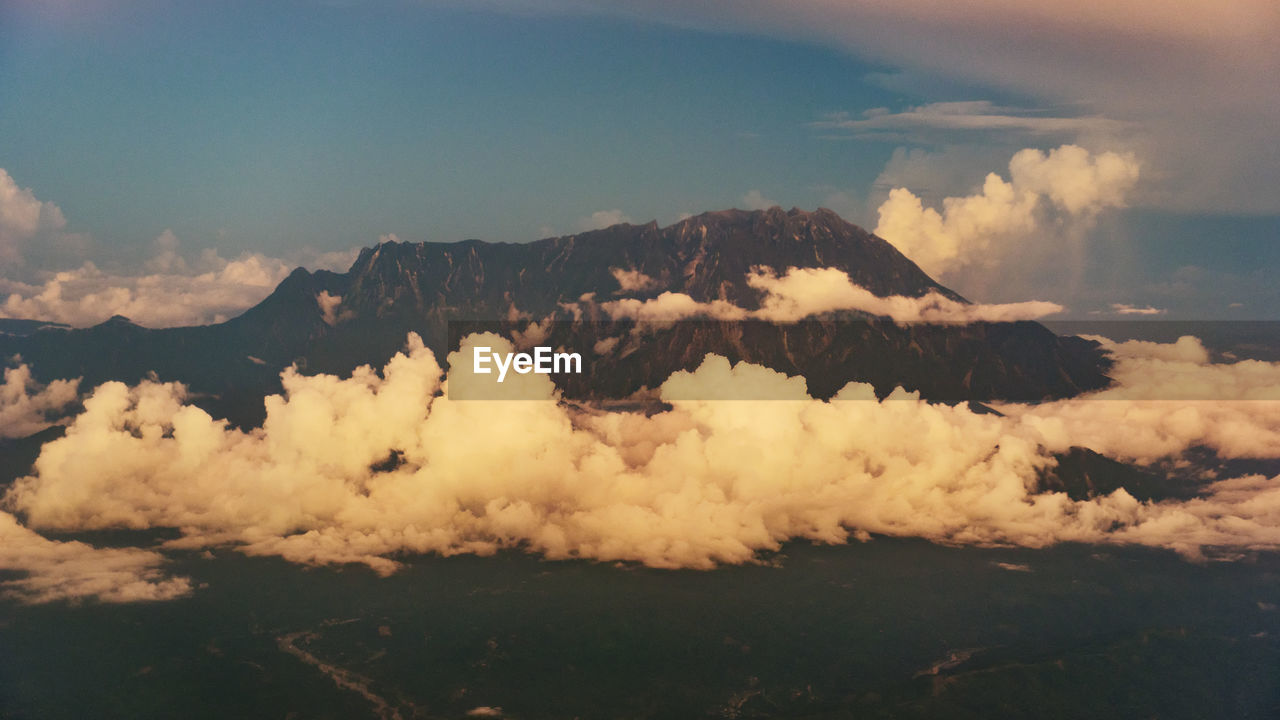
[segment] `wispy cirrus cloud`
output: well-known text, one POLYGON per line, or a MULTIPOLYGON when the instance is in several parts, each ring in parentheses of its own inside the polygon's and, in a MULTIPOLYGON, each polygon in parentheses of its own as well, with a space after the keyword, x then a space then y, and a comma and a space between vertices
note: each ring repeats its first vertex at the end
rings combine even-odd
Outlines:
POLYGON ((1166 313, 1165 309, 1153 307, 1149 305, 1145 306, 1139 306, 1123 303, 1112 303, 1111 310, 1114 314, 1121 315, 1129 315, 1148 316, 1161 315, 1166 313))
POLYGON ((889 74, 925 76, 938 88, 960 82, 1027 97, 1035 107, 1089 107, 1089 118, 1035 116, 961 105, 961 117, 938 117, 943 106, 893 119, 847 118, 869 130, 882 123, 1006 124, 1024 132, 1092 129, 1100 118, 1137 128, 1128 147, 1140 156, 1159 180, 1149 188, 1144 202, 1185 211, 1280 212, 1280 149, 1272 138, 1280 121, 1280 96, 1273 87, 1280 72, 1280 5, 1271 0, 1234 0, 1220 4, 1195 0, 1124 0, 1080 6, 1048 0, 968 0, 942 3, 935 0, 774 1, 768 0, 637 0, 582 3, 575 0, 487 0, 485 7, 523 13, 608 14, 710 31, 744 32, 823 45, 890 66, 889 74))
POLYGON ((894 112, 886 108, 875 108, 856 115, 836 113, 809 124, 815 129, 825 131, 824 137, 832 139, 888 139, 921 142, 934 141, 947 134, 988 132, 1011 133, 1040 136, 1061 136, 1072 139, 1083 134, 1113 133, 1125 128, 1127 124, 1099 116, 1073 117, 1051 115, 1043 111, 998 106, 988 101, 968 101, 964 102, 943 102, 921 105, 894 112))

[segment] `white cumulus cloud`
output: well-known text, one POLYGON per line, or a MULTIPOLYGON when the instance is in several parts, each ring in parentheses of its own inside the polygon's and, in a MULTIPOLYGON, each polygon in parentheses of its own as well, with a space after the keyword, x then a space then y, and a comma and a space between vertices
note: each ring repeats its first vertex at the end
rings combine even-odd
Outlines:
POLYGON ((619 292, 628 292, 644 290, 654 287, 658 283, 655 279, 638 270, 633 269, 611 268, 611 273, 619 284, 620 288, 619 292))
POLYGON ((1119 343, 1096 337, 1119 361, 1111 372, 1116 386, 1079 398, 1031 406, 997 405, 1002 411, 1036 428, 1046 446, 1061 450, 1077 444, 1112 457, 1146 463, 1162 458, 1175 458, 1190 447, 1207 447, 1226 457, 1280 458, 1280 364, 1250 360, 1219 364, 1210 362, 1209 354, 1197 338, 1186 336, 1173 343, 1130 341, 1119 343))
POLYGON ((766 197, 758 190, 753 189, 749 191, 739 200, 744 210, 766 210, 778 204, 766 197))
POLYGON ((620 210, 617 209, 596 211, 589 216, 581 219, 577 222, 579 230, 584 231, 603 229, 614 225, 632 222, 631 218, 620 210))
POLYGON ((1158 315, 1165 314, 1166 310, 1148 305, 1149 306, 1136 306, 1131 304, 1115 303, 1111 305, 1112 312, 1119 315, 1158 315))
MULTIPOLYGON (((1079 443, 1129 457, 1173 457, 1194 445, 1209 445, 1229 457, 1278 456, 1279 402, 1252 403, 1252 407, 1182 411, 1167 403, 1159 412, 1099 395, 1034 407, 1010 406, 1004 417, 928 403, 902 390, 878 402, 870 386, 852 382, 829 402, 809 398, 803 379, 710 355, 697 371, 674 374, 660 390, 673 409, 656 413, 586 411, 555 402, 556 392, 545 375, 511 377, 516 396, 543 400, 458 401, 443 392, 441 366, 413 335, 405 352, 392 359, 381 374, 364 367, 347 379, 284 373, 285 395, 268 398, 263 428, 240 431, 188 404, 180 385, 145 382, 135 387, 109 382, 96 389, 63 438, 45 444, 31 476, 18 481, 3 501, 33 529, 177 527, 183 534, 170 545, 191 549, 230 544, 247 553, 275 555, 300 563, 364 563, 381 572, 394 572, 397 553, 488 553, 518 547, 552 558, 580 558, 696 568, 748 561, 792 538, 837 543, 874 534, 921 537, 944 543, 1044 546, 1059 542, 1134 543, 1171 548, 1190 555, 1213 549, 1280 548, 1280 478, 1249 476, 1218 480, 1194 501, 1140 502, 1123 491, 1085 501, 1035 491, 1037 472, 1054 465, 1051 452, 1079 443), (701 398, 767 397, 771 400, 684 400, 692 386, 701 398)), ((1121 386, 1179 382, 1195 388, 1206 372, 1235 379, 1233 399, 1265 385, 1274 389, 1280 366, 1210 365, 1188 340, 1172 350, 1115 344, 1121 386)), ((481 343, 505 353, 511 344, 488 334, 465 339, 447 383, 464 380, 472 347, 481 343)))
POLYGON ((172 272, 130 275, 105 272, 89 261, 76 269, 51 273, 41 282, 29 283, 0 278, 0 317, 38 319, 83 326, 99 323, 114 315, 122 315, 141 325, 155 327, 207 324, 229 319, 265 298, 291 270, 282 260, 259 254, 247 254, 233 260, 226 260, 214 253, 205 254, 205 264, 213 269, 191 274, 172 272))
POLYGON ((0 439, 25 437, 51 426, 60 414, 77 400, 79 380, 54 380, 46 386, 36 382, 28 365, 21 364, 4 370, 4 382, 0 386, 0 439))
POLYGON ((922 297, 892 296, 877 296, 853 282, 847 273, 835 268, 792 268, 780 277, 769 268, 756 268, 747 277, 748 286, 764 291, 765 295, 759 310, 747 310, 722 300, 699 302, 687 294, 668 291, 656 297, 644 300, 628 298, 601 303, 601 308, 614 319, 631 319, 644 323, 665 324, 692 317, 728 320, 760 319, 775 322, 794 322, 811 316, 838 311, 858 311, 889 318, 900 323, 944 323, 1005 322, 1036 319, 1064 311, 1061 305, 1045 301, 1031 301, 1001 304, 968 304, 950 299, 933 290, 922 297))
MULTIPOLYGON (((167 229, 152 243, 153 252, 140 273, 110 272, 87 260, 75 269, 41 273, 31 282, 0 276, 0 317, 48 320, 82 327, 99 323, 114 315, 121 315, 149 328, 205 324, 227 320, 264 299, 293 268, 285 261, 258 253, 247 253, 229 261, 210 248, 203 251, 193 262, 181 255, 179 239, 167 229)), ((341 261, 338 253, 319 259, 341 261)))
POLYGON ((986 178, 979 194, 944 198, 941 211, 926 206, 907 188, 894 188, 878 210, 879 220, 875 233, 891 243, 932 275, 944 275, 969 267, 992 267, 1032 246, 1051 243, 1066 233, 1087 229, 1103 209, 1123 207, 1138 178, 1139 168, 1134 156, 1110 152, 1094 155, 1079 146, 1065 145, 1047 153, 1029 148, 1016 153, 1009 163, 1009 181, 992 172, 986 178))
POLYGON ((0 267, 15 270, 34 260, 45 260, 83 251, 89 241, 85 236, 66 232, 67 222, 60 208, 54 203, 38 199, 30 188, 24 188, 4 169, 0 167, 0 267))

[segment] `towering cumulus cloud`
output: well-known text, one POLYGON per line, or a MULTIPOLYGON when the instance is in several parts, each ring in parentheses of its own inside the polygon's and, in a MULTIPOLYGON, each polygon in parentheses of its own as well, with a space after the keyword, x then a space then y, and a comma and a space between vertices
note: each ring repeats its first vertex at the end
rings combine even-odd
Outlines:
POLYGON ((1048 153, 1028 148, 1015 154, 1009 163, 1010 180, 991 172, 977 195, 944 198, 942 211, 924 207, 919 197, 906 188, 893 189, 878 211, 880 220, 874 232, 891 243, 931 274, 944 275, 969 266, 995 265, 1004 255, 1044 236, 1087 228, 1102 210, 1123 206, 1138 177, 1140 167, 1132 155, 1109 152, 1093 155, 1079 146, 1065 145, 1048 153))
MULTIPOLYGON (((452 401, 442 393, 441 368, 415 335, 380 375, 365 367, 348 379, 284 373, 284 396, 268 398, 265 426, 243 433, 185 403, 183 388, 172 384, 105 384, 96 389, 64 436, 44 446, 32 476, 19 480, 3 501, 34 529, 177 527, 184 534, 171 545, 196 549, 219 543, 308 563, 362 562, 381 572, 394 572, 397 552, 488 553, 519 547, 549 557, 633 561, 656 567, 703 567, 747 561, 793 537, 833 543, 878 534, 922 537, 945 543, 998 543, 1037 547, 1064 541, 1142 543, 1197 554, 1211 548, 1280 548, 1280 480, 1256 476, 1219 480, 1193 501, 1140 502, 1123 491, 1085 501, 1037 491, 1037 472, 1054 465, 1053 452, 1081 443, 1133 458, 1175 457, 1192 445, 1209 445, 1228 457, 1280 456, 1276 402, 1237 408, 1211 401, 1183 413, 1167 401, 1082 399, 1036 407, 1009 406, 1005 417, 927 403, 902 390, 879 402, 868 385, 849 384, 830 402, 809 398, 803 380, 710 355, 696 372, 674 374, 661 389, 674 408, 655 414, 586 411, 555 402, 555 389, 544 375, 517 376, 509 381, 517 397, 541 397, 547 401, 452 401), (769 401, 679 399, 696 395, 703 398, 774 397, 769 401)), ((1174 347, 1116 345, 1119 378, 1134 385, 1181 382, 1195 388, 1210 374, 1238 397, 1250 397, 1247 386, 1275 385, 1280 368, 1269 364, 1212 366, 1189 339, 1174 347)), ((462 381, 473 346, 510 351, 510 343, 491 334, 466 338, 448 383, 462 381)))
POLYGON ((62 231, 66 225, 66 221, 59 207, 53 203, 39 200, 30 189, 21 187, 4 169, 0 167, 0 266, 15 266, 24 263, 27 256, 41 240, 47 240, 53 235, 62 231))

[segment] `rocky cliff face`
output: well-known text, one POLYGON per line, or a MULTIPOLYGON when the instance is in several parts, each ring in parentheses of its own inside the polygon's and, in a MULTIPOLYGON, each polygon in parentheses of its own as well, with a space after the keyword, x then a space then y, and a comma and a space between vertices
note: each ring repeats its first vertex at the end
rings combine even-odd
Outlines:
POLYGON ((1003 400, 1029 402, 1066 397, 1106 385, 1106 362, 1099 358, 1096 344, 1079 338, 1061 338, 1034 322, 902 326, 889 321, 824 319, 784 324, 760 322, 688 322, 634 336, 610 323, 590 325, 556 325, 545 343, 553 347, 583 348, 589 373, 555 379, 571 398, 609 399, 627 396, 681 370, 695 370, 708 352, 768 367, 789 375, 805 376, 809 395, 827 400, 852 380, 871 384, 882 398, 898 387, 917 392, 929 400, 944 402, 1003 400), (620 337, 608 352, 592 355, 593 338, 620 337))
POLYGON ((422 317, 435 312, 477 318, 504 318, 511 305, 540 317, 555 310, 559 302, 574 301, 587 292, 603 298, 616 296, 621 287, 612 270, 635 272, 651 281, 625 294, 635 297, 653 297, 664 291, 682 292, 700 301, 721 299, 746 307, 758 307, 759 293, 746 285, 745 278, 752 267, 835 267, 850 274, 854 281, 878 295, 920 296, 933 289, 955 299, 960 298, 937 283, 888 243, 829 212, 774 209, 751 212, 732 210, 702 214, 661 229, 655 223, 639 226, 623 224, 601 230, 521 244, 484 243, 476 240, 453 244, 427 243, 385 243, 363 252, 350 270, 351 285, 342 305, 359 318, 397 316, 422 317))
MULTIPOLYGON (((149 330, 119 318, 86 330, 42 329, 19 334, 0 334, 0 354, 22 354, 42 379, 82 376, 89 385, 111 379, 134 382, 150 373, 189 384, 212 410, 246 424, 259 419, 262 394, 278 390, 278 371, 293 362, 309 371, 348 372, 362 363, 380 365, 404 344, 406 332, 418 332, 441 359, 450 348, 447 325, 450 320, 506 320, 547 317, 581 298, 655 297, 665 291, 682 292, 700 301, 724 300, 746 308, 759 307, 760 293, 745 282, 751 267, 834 267, 878 295, 921 296, 933 290, 963 302, 886 242, 826 211, 772 210, 750 212, 734 210, 702 214, 667 227, 620 225, 602 230, 526 243, 385 243, 363 251, 348 273, 294 271, 266 300, 233 320, 214 326, 149 330), (323 308, 320 295, 336 299, 323 308)), ((1107 361, 1091 342, 1057 336, 1037 323, 901 326, 885 321, 844 322, 827 321, 778 326, 761 323, 683 323, 648 338, 626 355, 599 358, 580 394, 615 397, 640 387, 654 387, 675 369, 688 369, 710 351, 805 376, 813 393, 826 397, 851 380, 871 382, 883 393, 900 384, 939 401, 1057 398, 1106 385, 1107 361)), ((552 342, 589 351, 599 326, 565 324, 552 342)))

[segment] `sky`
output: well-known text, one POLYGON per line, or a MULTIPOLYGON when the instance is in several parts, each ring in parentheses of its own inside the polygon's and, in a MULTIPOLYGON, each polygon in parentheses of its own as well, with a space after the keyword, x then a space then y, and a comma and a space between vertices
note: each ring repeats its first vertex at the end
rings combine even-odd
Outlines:
POLYGON ((500 0, 460 3, 403 0, 239 2, 5 0, 0 8, 0 315, 90 324, 118 311, 151 326, 223 320, 260 298, 294 265, 345 269, 354 249, 387 239, 528 241, 623 221, 671 223, 688 214, 731 207, 826 207, 890 240, 946 284, 980 302, 1053 301, 1072 317, 1277 318, 1280 298, 1270 279, 1280 264, 1280 156, 1272 137, 1280 122, 1279 8, 1263 0, 1220 2, 1128 0, 1084 10, 1036 0, 797 2, 500 0), (1078 203, 1080 184, 1105 188, 1078 203))

